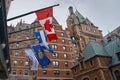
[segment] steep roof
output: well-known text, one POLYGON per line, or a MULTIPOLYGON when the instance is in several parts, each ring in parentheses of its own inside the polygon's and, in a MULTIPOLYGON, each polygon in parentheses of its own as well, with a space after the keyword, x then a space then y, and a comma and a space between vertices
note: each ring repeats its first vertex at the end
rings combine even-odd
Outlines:
POLYGON ((89 41, 88 45, 86 47, 83 52, 83 55, 85 59, 88 59, 93 57, 97 55, 102 56, 109 56, 107 52, 101 44, 97 43, 98 42, 91 40, 93 41, 89 41))
POLYGON ((119 38, 115 38, 115 39, 106 44, 104 47, 110 56, 112 56, 112 65, 119 63, 120 61, 119 61, 116 53, 120 52, 120 39, 119 38))
POLYGON ((76 9, 75 14, 79 19, 80 23, 82 23, 87 19, 85 18, 84 18, 76 9))

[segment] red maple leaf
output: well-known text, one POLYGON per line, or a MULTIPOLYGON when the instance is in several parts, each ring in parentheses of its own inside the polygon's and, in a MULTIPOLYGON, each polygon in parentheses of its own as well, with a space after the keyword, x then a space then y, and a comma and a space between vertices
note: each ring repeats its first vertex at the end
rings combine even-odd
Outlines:
POLYGON ((49 30, 47 31, 51 32, 52 24, 50 24, 50 20, 46 20, 45 25, 44 23, 45 30, 49 30))

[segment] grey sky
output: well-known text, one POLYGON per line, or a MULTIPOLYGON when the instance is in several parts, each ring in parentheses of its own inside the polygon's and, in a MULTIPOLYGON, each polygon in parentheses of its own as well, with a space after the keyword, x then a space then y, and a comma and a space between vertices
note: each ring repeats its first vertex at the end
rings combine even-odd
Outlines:
MULTIPOLYGON (((75 12, 76 8, 83 16, 88 18, 93 24, 99 27, 99 29, 103 31, 103 35, 105 35, 109 32, 107 31, 111 31, 113 30, 119 26, 120 26, 120 9, 119 11, 120 5, 119 6, 120 0, 14 0, 11 5, 9 12, 8 17, 9 18, 22 14, 39 9, 40 9, 56 4, 60 3, 59 4, 61 5, 53 8, 54 13, 53 14, 59 23, 61 26, 62 24, 63 30, 66 26, 66 20, 69 14, 68 8, 69 6, 73 6, 75 12)), ((26 23, 30 23, 34 21, 36 17, 34 14, 33 14, 17 19, 16 19, 12 21, 10 21, 9 20, 8 25, 12 24, 16 25, 14 24, 17 24, 15 23, 20 21, 20 19, 24 20, 26 23)))

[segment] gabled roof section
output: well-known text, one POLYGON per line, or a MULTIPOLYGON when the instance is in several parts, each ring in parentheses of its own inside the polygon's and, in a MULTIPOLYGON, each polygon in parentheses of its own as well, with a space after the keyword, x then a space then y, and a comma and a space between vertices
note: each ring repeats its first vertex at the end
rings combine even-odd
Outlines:
POLYGON ((85 18, 84 18, 76 9, 75 14, 79 19, 80 23, 82 23, 87 19, 85 18))
POLYGON ((112 56, 112 65, 114 64, 118 64, 116 63, 120 62, 119 60, 118 62, 118 57, 116 53, 120 52, 120 39, 119 38, 115 38, 115 39, 106 44, 104 47, 110 56, 112 56))
POLYGON ((97 43, 97 42, 92 40, 91 42, 90 40, 83 52, 83 55, 85 59, 88 59, 93 57, 97 55, 102 56, 109 56, 107 52, 101 44, 97 43))

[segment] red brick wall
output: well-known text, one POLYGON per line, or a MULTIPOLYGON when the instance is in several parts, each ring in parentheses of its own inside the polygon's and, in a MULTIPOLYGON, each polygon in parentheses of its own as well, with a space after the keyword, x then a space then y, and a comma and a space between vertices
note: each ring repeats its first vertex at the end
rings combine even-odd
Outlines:
POLYGON ((89 80, 94 80, 94 78, 97 78, 97 80, 103 80, 102 77, 102 75, 100 71, 98 70, 94 71, 92 71, 79 76, 80 77, 75 77, 74 76, 75 80, 83 80, 85 78, 89 78, 89 80))
POLYGON ((73 68, 72 69, 72 70, 75 80, 81 80, 86 77, 90 78, 88 79, 90 80, 94 80, 94 79, 96 76, 98 80, 104 80, 103 78, 105 78, 105 80, 110 80, 112 80, 111 73, 110 75, 110 70, 108 68, 109 63, 110 63, 111 58, 105 57, 95 57, 93 58, 83 62, 84 64, 84 69, 81 69, 81 65, 80 64, 77 66, 73 68), (91 64, 90 60, 91 62, 92 60, 92 66, 91 64))
POLYGON ((99 57, 99 58, 101 65, 102 66, 106 67, 110 65, 109 64, 111 63, 111 58, 109 57, 99 57))

